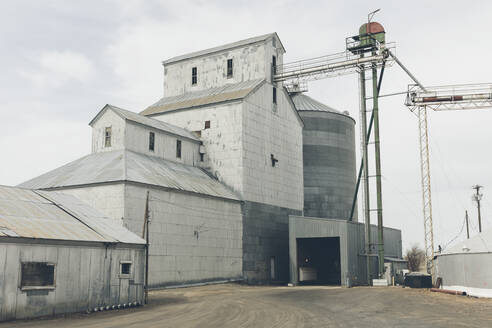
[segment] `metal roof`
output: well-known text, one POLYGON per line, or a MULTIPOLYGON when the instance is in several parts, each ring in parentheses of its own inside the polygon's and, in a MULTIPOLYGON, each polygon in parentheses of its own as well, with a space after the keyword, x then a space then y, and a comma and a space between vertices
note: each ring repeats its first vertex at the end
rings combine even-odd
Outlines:
POLYGON ((451 254, 481 253, 488 253, 492 252, 492 229, 480 233, 464 241, 458 243, 452 247, 447 250, 443 250, 442 255, 451 254))
POLYGON ((89 124, 91 127, 95 121, 97 121, 106 110, 111 110, 123 119, 154 128, 161 131, 174 135, 181 136, 195 141, 200 142, 199 138, 189 131, 180 127, 175 126, 171 124, 147 117, 134 112, 130 111, 111 105, 107 104, 101 110, 91 121, 89 124))
POLYGON ((248 95, 258 87, 265 81, 263 78, 235 83, 227 84, 223 86, 197 91, 185 93, 177 96, 167 97, 163 98, 140 113, 143 115, 154 115, 160 113, 187 108, 191 108, 223 102, 242 99, 248 95))
POLYGON ((285 52, 285 49, 282 44, 279 37, 278 37, 277 33, 270 33, 268 34, 262 35, 242 40, 220 46, 207 49, 186 54, 178 56, 173 57, 162 62, 164 65, 196 57, 202 56, 227 50, 243 46, 260 42, 265 41, 273 37, 276 37, 283 51, 285 52))
POLYGON ((0 236, 6 237, 83 241, 97 242, 145 244, 144 240, 126 229, 120 223, 106 217, 99 212, 72 196, 52 191, 38 191, 14 187, 0 186, 0 236))
POLYGON ((149 156, 127 150, 114 150, 116 151, 94 153, 79 159, 24 183, 19 186, 36 189, 51 189, 92 184, 129 181, 161 187, 168 188, 235 200, 240 200, 234 193, 216 179, 207 174, 203 169, 169 161, 153 156, 149 156))
POLYGON ((291 92, 290 96, 296 107, 297 111, 317 111, 328 112, 345 115, 341 112, 314 99, 300 92, 292 93, 291 92))

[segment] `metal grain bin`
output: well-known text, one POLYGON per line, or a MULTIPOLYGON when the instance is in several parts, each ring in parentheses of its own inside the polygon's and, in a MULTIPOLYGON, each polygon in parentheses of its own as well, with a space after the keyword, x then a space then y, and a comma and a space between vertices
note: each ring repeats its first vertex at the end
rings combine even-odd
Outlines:
MULTIPOLYGON (((356 180, 355 127, 355 122, 351 117, 299 92, 290 95, 304 123, 303 138, 304 188, 304 215, 310 217, 316 217, 336 219, 349 219, 351 210, 356 180)), ((355 212, 354 221, 358 220, 355 212)))

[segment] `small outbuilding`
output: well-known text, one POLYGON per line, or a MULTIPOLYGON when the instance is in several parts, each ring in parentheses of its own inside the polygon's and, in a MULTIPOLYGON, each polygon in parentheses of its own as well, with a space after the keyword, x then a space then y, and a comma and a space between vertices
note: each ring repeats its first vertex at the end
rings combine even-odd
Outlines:
POLYGON ((448 250, 443 251, 442 253, 437 255, 435 262, 437 277, 442 279, 442 285, 444 289, 463 291, 472 296, 483 297, 492 297, 492 230, 480 233, 473 237, 457 244, 448 250))
POLYGON ((144 291, 145 241, 125 228, 118 222, 109 218, 72 196, 52 191, 42 191, 11 187, 0 186, 0 321, 28 318, 74 312, 99 310, 119 306, 134 306, 143 302, 144 291))

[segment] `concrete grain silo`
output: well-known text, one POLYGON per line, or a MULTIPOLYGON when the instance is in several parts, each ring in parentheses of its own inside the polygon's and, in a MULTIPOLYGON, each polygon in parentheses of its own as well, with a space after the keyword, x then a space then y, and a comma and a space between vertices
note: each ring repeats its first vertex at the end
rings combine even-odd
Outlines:
MULTIPOLYGON (((300 92, 291 93, 292 99, 304 123, 303 140, 304 188, 304 216, 337 219, 349 219, 352 205, 356 181, 355 126, 355 121, 349 116, 313 99, 300 92)), ((357 215, 355 211, 353 220, 357 222, 357 215)))

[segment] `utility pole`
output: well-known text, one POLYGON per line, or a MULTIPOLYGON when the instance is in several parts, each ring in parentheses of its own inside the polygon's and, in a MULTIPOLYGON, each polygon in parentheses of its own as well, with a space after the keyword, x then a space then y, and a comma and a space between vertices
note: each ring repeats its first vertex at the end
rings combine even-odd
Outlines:
POLYGON ((480 193, 480 189, 483 188, 483 187, 479 185, 476 185, 471 188, 477 191, 476 192, 473 196, 473 200, 477 202, 478 216, 479 229, 479 233, 481 233, 482 229, 481 220, 481 206, 480 202, 483 196, 484 195, 480 193))
POLYGON ((148 282, 149 260, 149 220, 150 222, 149 213, 149 191, 147 191, 145 208, 144 219, 144 223, 143 227, 142 236, 146 240, 145 249, 145 272, 144 293, 144 304, 148 304, 148 282))
POLYGON ((466 209, 465 214, 466 225, 467 233, 467 239, 469 239, 469 221, 468 212, 466 209))

